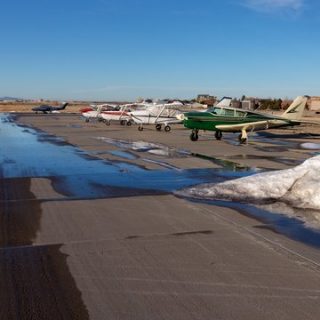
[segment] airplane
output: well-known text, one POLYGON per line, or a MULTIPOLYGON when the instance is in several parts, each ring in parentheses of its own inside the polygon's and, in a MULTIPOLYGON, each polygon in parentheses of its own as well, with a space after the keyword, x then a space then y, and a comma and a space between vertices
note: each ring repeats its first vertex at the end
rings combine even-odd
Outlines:
POLYGON ((56 111, 64 110, 69 103, 66 102, 61 105, 62 106, 56 107, 48 105, 43 105, 32 108, 32 111, 35 111, 35 113, 42 112, 45 114, 50 113, 56 111))
POLYGON ((84 118, 86 122, 88 122, 93 119, 98 119, 96 120, 101 121, 103 120, 100 115, 102 111, 118 110, 118 106, 107 104, 103 104, 99 105, 91 105, 88 107, 82 108, 79 110, 84 118))
POLYGON ((133 122, 130 116, 127 111, 130 111, 130 107, 134 106, 134 104, 114 105, 106 104, 101 105, 93 106, 85 108, 79 110, 87 123, 92 119, 96 119, 99 121, 103 122, 107 125, 110 125, 111 121, 120 121, 120 125, 126 125, 130 126, 133 122))
POLYGON ((128 113, 132 121, 136 124, 138 124, 138 130, 143 132, 143 125, 150 124, 155 124, 156 130, 161 131, 163 124, 165 132, 170 132, 171 128, 169 124, 175 124, 180 123, 183 121, 177 117, 183 113, 177 109, 184 104, 173 102, 173 103, 155 104, 145 105, 142 109, 138 109, 134 111, 128 113))
POLYGON ((229 107, 222 107, 217 105, 204 112, 190 112, 184 113, 182 117, 179 118, 183 120, 184 127, 192 129, 190 136, 191 141, 197 141, 199 130, 215 131, 215 137, 218 141, 222 139, 222 132, 240 132, 239 139, 240 144, 247 143, 248 139, 247 131, 265 130, 270 128, 290 126, 298 125, 302 122, 300 121, 308 99, 308 96, 298 96, 281 116, 276 116, 254 111, 229 107))

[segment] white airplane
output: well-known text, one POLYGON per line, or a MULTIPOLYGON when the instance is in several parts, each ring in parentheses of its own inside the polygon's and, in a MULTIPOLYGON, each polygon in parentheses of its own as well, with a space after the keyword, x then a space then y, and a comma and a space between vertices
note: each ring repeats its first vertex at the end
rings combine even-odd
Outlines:
POLYGON ((100 105, 91 105, 88 107, 80 109, 80 111, 86 122, 88 122, 93 119, 100 121, 102 121, 103 120, 100 115, 102 111, 119 110, 119 107, 115 105, 106 104, 102 104, 100 105))
POLYGON ((119 110, 102 111, 99 116, 106 125, 110 125, 111 120, 112 121, 119 121, 121 125, 125 125, 130 126, 133 122, 129 113, 131 104, 125 104, 127 105, 122 105, 119 110))
POLYGON ((182 123, 182 120, 178 120, 177 116, 183 113, 177 109, 184 105, 180 102, 172 102, 174 103, 156 104, 145 104, 144 107, 128 113, 130 115, 131 119, 134 123, 138 124, 138 130, 141 131, 143 130, 143 125, 155 124, 157 130, 160 131, 164 125, 164 131, 169 132, 171 129, 170 124, 182 123))

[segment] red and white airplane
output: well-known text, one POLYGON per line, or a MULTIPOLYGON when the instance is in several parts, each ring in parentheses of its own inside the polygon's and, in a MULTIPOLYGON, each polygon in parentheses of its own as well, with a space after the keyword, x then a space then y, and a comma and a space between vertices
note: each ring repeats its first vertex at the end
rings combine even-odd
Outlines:
POLYGON ((96 120, 104 122, 106 125, 110 125, 111 121, 120 121, 121 126, 126 124, 131 125, 132 123, 131 118, 126 110, 130 111, 129 106, 130 108, 131 104, 121 105, 117 105, 103 104, 101 105, 92 105, 89 107, 81 109, 80 111, 86 122, 88 122, 91 120, 96 120))

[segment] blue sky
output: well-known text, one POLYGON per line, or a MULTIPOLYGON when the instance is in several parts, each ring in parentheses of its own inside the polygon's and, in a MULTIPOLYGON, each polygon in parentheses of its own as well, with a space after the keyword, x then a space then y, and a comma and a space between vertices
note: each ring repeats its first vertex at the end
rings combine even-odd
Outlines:
POLYGON ((220 97, 224 95, 239 97, 243 95, 269 97, 293 97, 304 94, 320 95, 320 2, 313 0, 229 0, 219 1, 209 0, 185 1, 160 0, 1 0, 0 5, 1 14, 0 25, 0 95, 33 98, 100 100, 134 100, 138 97, 169 98, 193 98, 199 93, 209 93, 220 97))

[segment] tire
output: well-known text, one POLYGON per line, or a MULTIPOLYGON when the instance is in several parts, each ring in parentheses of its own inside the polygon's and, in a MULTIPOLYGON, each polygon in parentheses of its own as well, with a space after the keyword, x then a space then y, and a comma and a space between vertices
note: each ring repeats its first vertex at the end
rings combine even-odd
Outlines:
POLYGON ((222 138, 222 132, 219 130, 218 129, 215 133, 215 137, 217 140, 221 140, 222 138))
POLYGON ((131 126, 132 124, 132 122, 130 120, 126 122, 127 127, 128 126, 131 126))
POLYGON ((162 127, 161 124, 156 124, 156 126, 155 127, 157 131, 161 131, 162 127))
POLYGON ((139 126, 138 129, 139 131, 143 131, 143 127, 141 126, 139 126))
POLYGON ((110 126, 110 122, 106 120, 104 122, 106 126, 110 126))
POLYGON ((171 131, 171 127, 168 125, 167 124, 164 128, 165 132, 170 132, 171 131))
POLYGON ((86 118, 85 121, 87 123, 89 123, 89 118, 86 118))
POLYGON ((126 126, 126 121, 124 120, 120 120, 120 125, 124 126, 125 124, 126 126))
POLYGON ((190 140, 193 141, 197 141, 198 139, 198 134, 194 132, 193 131, 190 135, 190 140))

